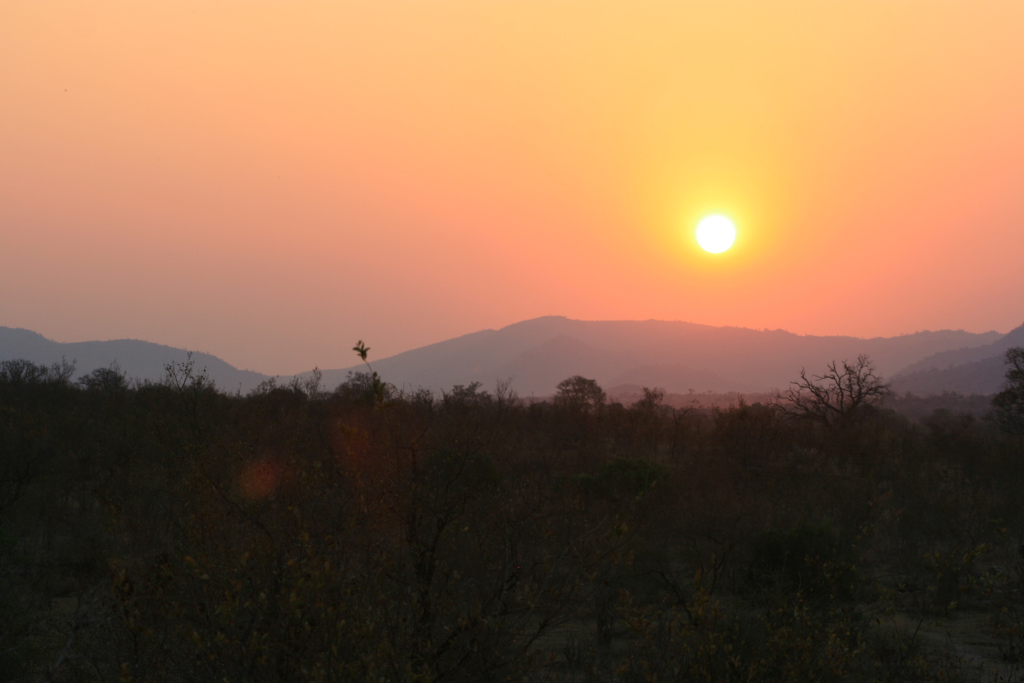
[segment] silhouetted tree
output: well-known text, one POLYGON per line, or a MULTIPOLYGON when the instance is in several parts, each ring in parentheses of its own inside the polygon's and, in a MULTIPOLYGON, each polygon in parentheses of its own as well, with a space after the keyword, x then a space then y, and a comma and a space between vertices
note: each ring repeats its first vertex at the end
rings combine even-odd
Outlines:
POLYGON ((1001 426, 1008 431, 1018 434, 1024 433, 1024 347, 1014 347, 1007 350, 1005 358, 1006 363, 1009 367, 1006 373, 1006 383, 1003 390, 995 396, 992 403, 995 409, 997 418, 1001 426))
POLYGON ((43 384, 67 384, 74 372, 75 362, 69 362, 63 357, 61 362, 46 366, 22 359, 13 359, 0 362, 0 383, 8 385, 43 384))
POLYGON ((827 365, 827 371, 822 375, 808 378, 805 368, 801 370, 799 381, 792 382, 786 393, 777 396, 774 403, 785 415, 813 420, 828 425, 846 422, 860 414, 867 408, 878 406, 890 392, 889 387, 875 371, 874 367, 867 355, 861 355, 852 363, 845 360, 841 363, 833 361, 827 365))
POLYGON ((658 388, 652 389, 645 386, 642 388, 643 398, 633 403, 631 407, 635 410, 646 415, 654 415, 658 412, 664 401, 665 391, 658 388))
POLYGON ((606 394, 594 379, 588 379, 578 375, 574 375, 557 384, 555 402, 560 405, 565 407, 589 412, 603 406, 606 400, 606 394))
MULTIPOLYGON (((363 403, 374 406, 377 402, 377 386, 372 372, 355 372, 349 371, 345 381, 335 389, 334 395, 346 401, 357 403, 363 403)), ((390 387, 385 387, 384 394, 384 399, 390 398, 393 392, 390 387)))
POLYGON ((79 378, 78 383, 86 390, 110 393, 122 393, 128 389, 129 383, 126 375, 116 362, 106 368, 97 368, 90 373, 79 378))

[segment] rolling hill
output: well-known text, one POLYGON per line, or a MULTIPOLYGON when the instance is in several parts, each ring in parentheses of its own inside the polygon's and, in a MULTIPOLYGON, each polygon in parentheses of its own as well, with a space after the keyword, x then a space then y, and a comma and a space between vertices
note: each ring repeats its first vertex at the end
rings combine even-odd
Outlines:
MULTIPOLYGON (((786 387, 805 367, 812 375, 832 360, 852 359, 863 353, 871 356, 881 374, 887 377, 910 365, 941 352, 991 345, 1005 336, 995 332, 977 334, 960 331, 921 332, 896 337, 866 339, 838 336, 804 336, 785 332, 662 321, 582 321, 559 317, 543 317, 510 325, 499 330, 485 330, 370 362, 384 379, 402 388, 430 387, 437 390, 478 381, 491 388, 498 379, 511 379, 513 388, 525 397, 551 395, 558 381, 576 373, 592 378, 609 389, 626 383, 658 386, 670 391, 759 392, 786 387)), ((366 369, 355 366, 323 373, 328 386, 342 381, 348 372, 366 369)))
POLYGON ((951 391, 963 394, 994 394, 1002 389, 1006 370, 1004 358, 1007 349, 1018 346, 1024 346, 1024 324, 990 344, 971 348, 951 350, 931 355, 895 374, 892 378, 893 389, 900 393, 909 392, 918 395, 928 395, 951 391))
MULTIPOLYGON (((189 353, 185 350, 138 340, 122 340, 63 343, 52 341, 35 332, 17 328, 0 327, 0 360, 21 359, 47 365, 66 359, 75 362, 75 378, 83 376, 98 368, 104 368, 116 363, 130 379, 161 381, 166 375, 165 368, 168 363, 186 361, 189 353)), ((192 353, 192 359, 197 370, 205 369, 209 378, 222 390, 230 392, 239 390, 245 394, 270 377, 260 373, 237 369, 215 356, 204 353, 192 353)))
MULTIPOLYGON (((509 380, 520 396, 550 396, 559 381, 576 373, 593 378, 609 390, 624 386, 653 386, 672 392, 762 392, 786 387, 805 367, 811 375, 823 370, 827 362, 869 354, 882 376, 893 377, 896 390, 920 393, 962 392, 994 393, 1002 382, 1002 355, 1009 346, 1024 345, 1024 325, 1008 334, 953 331, 921 332, 889 338, 797 335, 780 330, 757 330, 665 321, 583 321, 551 316, 524 321, 496 330, 484 330, 384 358, 370 360, 383 379, 405 390, 426 387, 436 391, 477 381, 490 390, 498 380, 509 380)), ((185 361, 186 350, 135 340, 58 343, 28 330, 0 327, 0 360, 22 358, 47 365, 63 358, 76 361, 76 377, 116 362, 131 378, 158 381, 164 377, 166 363, 185 361)), ((248 392, 270 377, 257 372, 238 369, 211 354, 195 353, 192 360, 223 390, 248 392)), ((331 388, 344 381, 350 372, 364 371, 366 366, 356 365, 347 368, 323 371, 324 386, 331 388)), ((283 384, 291 377, 277 378, 283 384)))

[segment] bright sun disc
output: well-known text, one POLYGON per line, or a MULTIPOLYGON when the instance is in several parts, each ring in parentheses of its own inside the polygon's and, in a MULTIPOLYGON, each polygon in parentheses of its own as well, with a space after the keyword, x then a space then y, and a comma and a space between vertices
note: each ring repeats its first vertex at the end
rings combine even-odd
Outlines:
POLYGON ((733 245, 736 235, 735 225, 728 218, 718 215, 713 215, 705 218, 699 223, 696 233, 697 242, 703 249, 711 253, 720 253, 726 251, 733 245))

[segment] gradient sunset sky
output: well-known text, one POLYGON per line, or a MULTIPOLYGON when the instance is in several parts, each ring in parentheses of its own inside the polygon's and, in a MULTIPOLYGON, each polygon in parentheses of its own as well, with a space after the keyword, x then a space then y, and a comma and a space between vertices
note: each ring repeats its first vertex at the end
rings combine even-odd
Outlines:
POLYGON ((579 1, 125 1, 0 0, 0 325, 29 328, 59 341, 136 338, 214 353, 232 364, 273 374, 352 365, 355 339, 367 341, 373 359, 462 334, 549 314, 585 319, 665 319, 821 334, 892 335, 927 329, 1008 330, 1024 322, 1024 1, 932 0, 631 2, 579 1), (699 218, 724 213, 738 225, 736 245, 719 256, 701 252, 692 237, 699 218))

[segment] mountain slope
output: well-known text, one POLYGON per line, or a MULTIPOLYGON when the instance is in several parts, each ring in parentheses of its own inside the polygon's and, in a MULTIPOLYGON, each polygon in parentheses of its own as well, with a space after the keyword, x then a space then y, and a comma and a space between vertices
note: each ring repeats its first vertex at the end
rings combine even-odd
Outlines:
MULTIPOLYGON (((72 343, 61 343, 50 340, 37 333, 23 329, 0 327, 0 360, 23 359, 46 365, 65 359, 75 362, 75 378, 88 374, 98 368, 105 368, 116 362, 128 378, 160 382, 165 376, 165 366, 172 362, 185 362, 189 356, 187 351, 168 346, 136 340, 95 341, 72 343)), ((207 374, 222 390, 247 392, 269 377, 260 373, 237 369, 215 356, 204 353, 193 353, 192 358, 196 371, 205 369, 207 374)))
POLYGON ((955 392, 963 394, 994 394, 1001 390, 1005 380, 1006 369, 1004 359, 1007 349, 1024 345, 1024 326, 1016 328, 993 343, 978 347, 952 350, 931 355, 897 373, 892 380, 893 389, 900 393, 908 392, 919 395, 938 394, 944 392, 955 392))
MULTIPOLYGON (((663 382, 650 382, 671 391, 764 391, 786 387, 804 367, 812 374, 823 370, 827 362, 869 354, 884 377, 931 355, 954 349, 989 345, 1003 336, 997 333, 974 334, 961 331, 923 332, 891 338, 818 337, 797 335, 780 330, 768 331, 664 321, 581 321, 560 317, 544 317, 517 323, 498 330, 482 331, 372 362, 374 368, 386 380, 404 388, 429 387, 436 390, 477 381, 492 388, 496 380, 512 378, 512 386, 522 395, 550 395, 559 380, 574 374, 583 374, 608 387, 642 378, 645 384, 658 377, 661 367, 663 382)), ((323 373, 328 386, 342 381, 348 371, 360 371, 366 367, 357 366, 323 373)))
MULTIPOLYGON (((483 330, 382 359, 370 359, 383 379, 405 389, 430 388, 437 391, 477 381, 492 389, 497 380, 512 379, 512 387, 522 396, 550 396, 559 381, 575 373, 594 378, 606 388, 622 385, 658 386, 672 392, 760 392, 788 386, 804 367, 812 374, 820 373, 828 362, 869 354, 882 376, 891 376, 902 368, 919 367, 922 360, 980 356, 987 360, 1000 355, 1024 333, 1024 326, 1005 336, 997 333, 974 334, 961 331, 923 332, 891 338, 873 338, 802 336, 780 330, 768 331, 664 321, 581 321, 560 317, 544 317, 517 323, 498 330, 483 330)), ((116 362, 130 378, 161 381, 167 363, 184 361, 188 354, 183 349, 134 340, 61 344, 26 330, 0 327, 0 360, 18 358, 49 364, 64 358, 76 361, 76 377, 116 362)), ((213 355, 195 353, 192 361, 224 390, 247 392, 269 378, 265 374, 237 369, 213 355)), ((910 390, 920 392, 967 391, 947 383, 962 381, 934 371, 910 390)), ((331 388, 344 381, 349 372, 366 370, 358 364, 349 368, 323 371, 324 387, 331 388)), ((975 379, 994 374, 986 365, 983 372, 964 372, 975 379)), ((989 387, 989 379, 978 386, 989 387)))
POLYGON ((979 394, 990 395, 1000 392, 1005 381, 1006 367, 1002 356, 995 356, 978 361, 940 370, 934 368, 896 377, 891 382, 893 390, 899 394, 910 393, 920 396, 927 396, 953 392, 963 395, 979 394))
POLYGON ((1009 348, 1017 346, 1024 346, 1024 324, 989 344, 968 348, 962 348, 936 353, 908 366, 899 372, 901 376, 923 371, 941 370, 976 362, 998 356, 1002 357, 1009 348))

